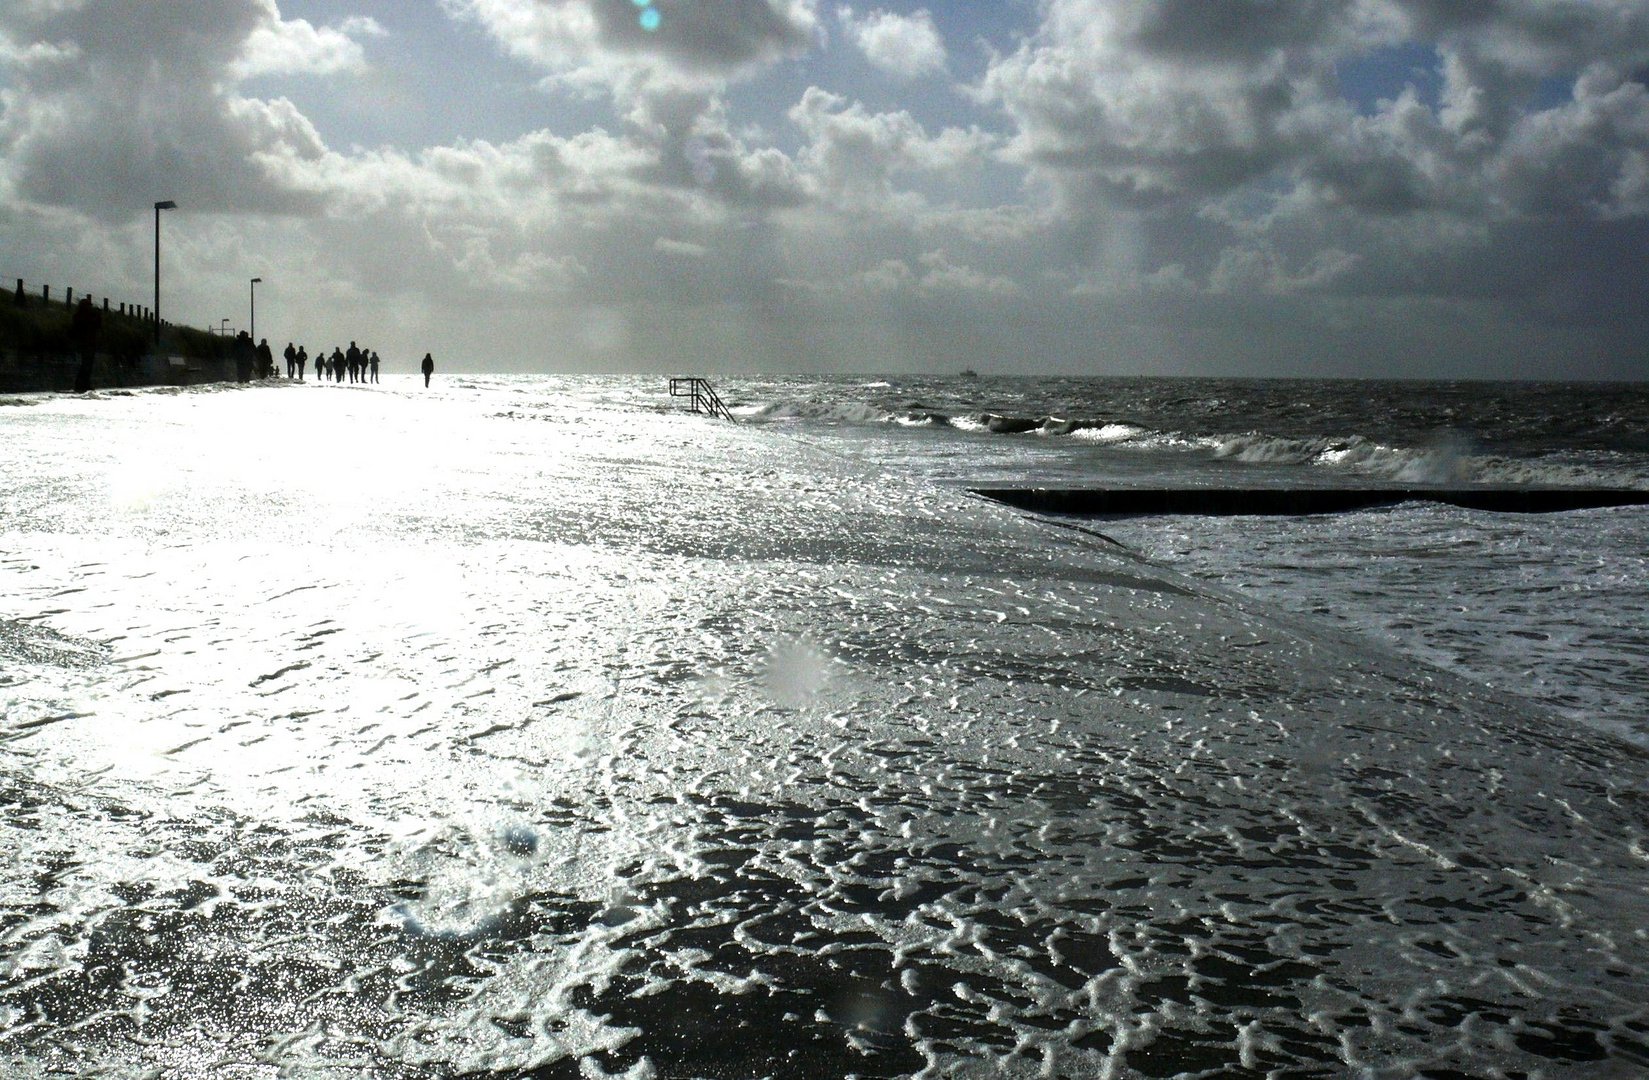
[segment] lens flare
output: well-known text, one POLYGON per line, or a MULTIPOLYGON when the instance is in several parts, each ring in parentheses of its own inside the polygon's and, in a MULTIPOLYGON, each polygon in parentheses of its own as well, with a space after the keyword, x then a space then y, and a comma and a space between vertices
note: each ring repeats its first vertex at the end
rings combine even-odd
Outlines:
POLYGON ((660 24, 661 18, 659 11, 655 8, 647 7, 639 14, 639 22, 642 28, 649 31, 656 30, 660 24))

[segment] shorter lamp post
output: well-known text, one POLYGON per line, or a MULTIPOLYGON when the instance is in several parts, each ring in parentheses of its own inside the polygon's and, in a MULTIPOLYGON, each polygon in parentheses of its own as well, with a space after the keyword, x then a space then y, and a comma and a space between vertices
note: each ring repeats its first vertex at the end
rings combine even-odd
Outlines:
POLYGON ((256 336, 255 317, 255 286, 264 280, 260 277, 254 277, 250 279, 250 316, 249 321, 251 337, 255 346, 257 340, 256 336))

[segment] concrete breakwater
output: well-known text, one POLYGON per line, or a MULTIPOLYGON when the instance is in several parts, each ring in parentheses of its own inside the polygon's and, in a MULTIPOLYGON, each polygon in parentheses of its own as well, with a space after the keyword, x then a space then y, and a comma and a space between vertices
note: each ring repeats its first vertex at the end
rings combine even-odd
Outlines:
POLYGON ((978 488, 972 493, 1025 510, 1077 516, 1116 517, 1171 515, 1240 516, 1256 515, 1289 516, 1339 513, 1416 501, 1431 501, 1469 509, 1508 513, 1542 513, 1649 504, 1649 490, 1610 488, 1512 488, 1483 486, 1467 488, 1373 487, 1207 488, 978 488))
MULTIPOLYGON (((150 354, 127 357, 97 353, 91 382, 94 389, 167 385, 185 385, 236 380, 236 365, 232 358, 206 358, 159 354, 150 354)), ((26 355, 17 350, 0 350, 0 393, 53 392, 73 392, 80 357, 71 354, 26 355)))

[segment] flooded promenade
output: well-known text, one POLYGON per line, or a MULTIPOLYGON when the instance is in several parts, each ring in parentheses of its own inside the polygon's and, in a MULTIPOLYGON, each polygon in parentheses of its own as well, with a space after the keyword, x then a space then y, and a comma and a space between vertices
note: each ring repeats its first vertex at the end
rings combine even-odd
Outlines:
POLYGON ((33 398, 0 414, 0 1077, 323 1077, 1322 1076, 1630 1076, 1649 1067, 1649 752, 1163 568, 1102 541, 800 436, 632 405, 613 383, 389 379, 372 392, 295 385, 33 398))

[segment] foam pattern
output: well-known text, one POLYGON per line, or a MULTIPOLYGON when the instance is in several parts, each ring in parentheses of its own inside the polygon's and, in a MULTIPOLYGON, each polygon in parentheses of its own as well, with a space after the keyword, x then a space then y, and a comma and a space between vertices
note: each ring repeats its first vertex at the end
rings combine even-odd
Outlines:
POLYGON ((632 409, 579 385, 482 380, 429 393, 390 382, 380 394, 302 387, 51 402, 5 414, 0 549, 0 1072, 7 1076, 346 1077, 1626 1076, 1649 1068, 1649 752, 1342 631, 919 478, 778 432, 632 409), (280 434, 342 451, 265 483, 210 450, 231 434, 258 446, 280 434))

